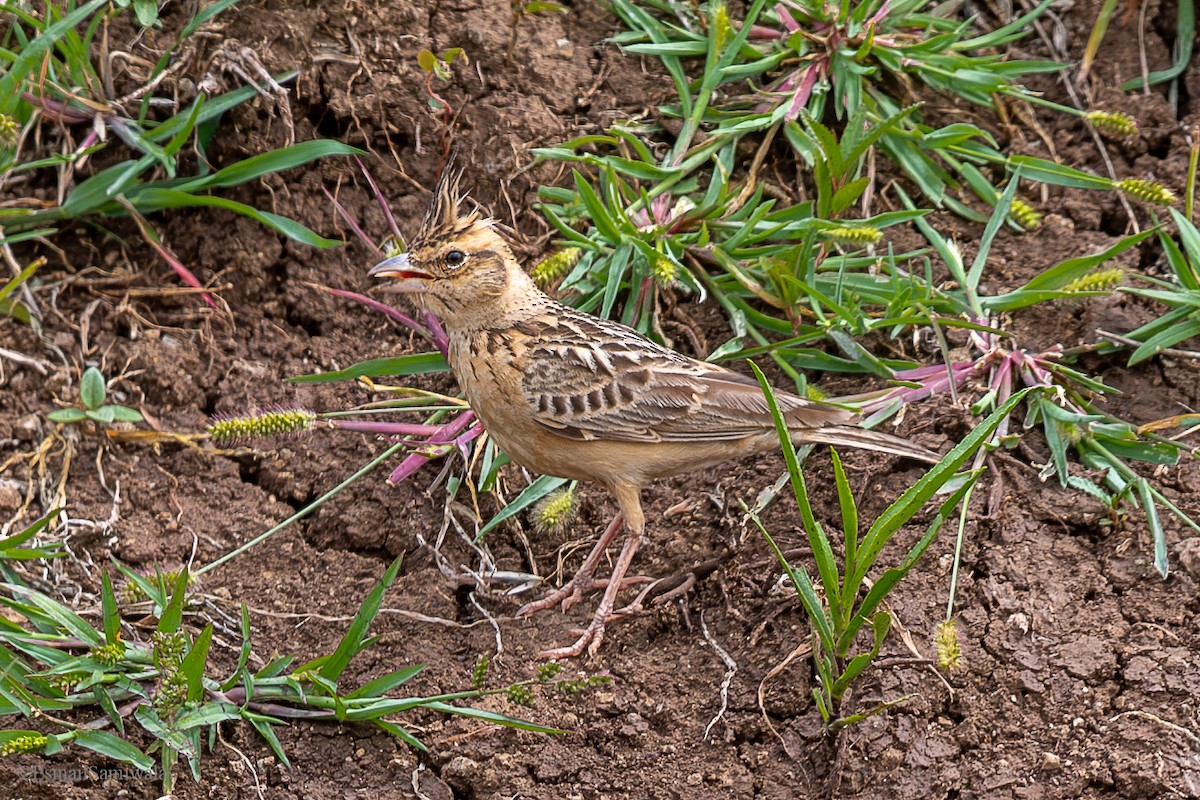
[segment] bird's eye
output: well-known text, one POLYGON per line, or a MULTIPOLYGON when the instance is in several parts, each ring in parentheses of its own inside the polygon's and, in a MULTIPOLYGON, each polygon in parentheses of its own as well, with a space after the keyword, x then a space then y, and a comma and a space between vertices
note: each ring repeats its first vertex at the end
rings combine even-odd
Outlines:
POLYGON ((456 250, 450 250, 443 258, 444 265, 452 269, 460 268, 465 262, 467 257, 463 252, 456 250))

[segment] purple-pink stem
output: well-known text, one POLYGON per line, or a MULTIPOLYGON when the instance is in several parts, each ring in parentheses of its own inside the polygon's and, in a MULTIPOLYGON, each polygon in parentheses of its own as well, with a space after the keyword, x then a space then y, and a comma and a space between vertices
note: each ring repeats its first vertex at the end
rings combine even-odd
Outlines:
POLYGON ((895 380, 921 384, 916 387, 898 387, 864 405, 864 412, 870 413, 879 410, 895 399, 900 399, 909 404, 925 399, 937 393, 947 391, 952 386, 959 389, 969 380, 990 373, 987 383, 996 393, 996 402, 1002 404, 1011 394, 1015 379, 1027 386, 1048 386, 1053 384, 1053 376, 1048 367, 1052 360, 1061 354, 1061 346, 1056 346, 1036 355, 1020 349, 1009 350, 999 346, 992 335, 977 332, 972 334, 973 344, 985 351, 974 361, 952 363, 949 368, 943 363, 894 372, 895 380))
POLYGON ((318 288, 340 297, 351 299, 387 316, 401 325, 430 339, 444 358, 448 355, 448 337, 440 323, 435 316, 426 311, 422 312, 420 322, 390 306, 360 293, 313 284, 318 288))
POLYGON ((406 457, 387 480, 392 484, 398 484, 418 471, 432 458, 445 453, 452 447, 462 448, 482 432, 482 427, 476 421, 474 412, 468 410, 457 416, 420 444, 426 448, 426 452, 415 452, 406 457))
POLYGON ((365 232, 358 223, 348 212, 344 207, 332 194, 326 187, 322 186, 322 190, 334 205, 335 209, 342 218, 351 228, 361 241, 370 248, 376 257, 380 257, 384 254, 375 243, 365 232))
MULTIPOLYGON (((827 59, 811 61, 785 77, 774 87, 767 91, 772 95, 791 95, 785 117, 789 121, 793 121, 799 117, 800 112, 806 105, 818 80, 824 76, 828 67, 827 59)), ((755 109, 756 113, 762 113, 778 105, 778 103, 766 102, 759 104, 755 109)))
MULTIPOLYGON (((185 283, 196 289, 203 289, 203 285, 198 279, 173 253, 160 243, 156 234, 150 227, 144 218, 124 195, 119 195, 114 199, 126 209, 139 228, 144 238, 160 255, 185 283)), ((202 293, 201 297, 211 308, 218 309, 217 305, 208 293, 202 293)))
POLYGON ((800 29, 800 26, 794 18, 787 7, 784 3, 778 3, 774 8, 775 13, 779 18, 780 22, 786 30, 786 34, 782 38, 795 32, 800 29))
POLYGON ((771 39, 780 39, 784 38, 784 34, 778 30, 767 26, 755 24, 751 26, 747 39, 760 41, 771 39))
POLYGON ((391 231, 397 243, 403 242, 403 237, 399 229, 388 202, 371 175, 361 160, 355 155, 355 161, 366 179, 371 189, 375 195, 376 199, 388 222, 391 231))
MULTIPOLYGON (((448 337, 440 323, 434 315, 427 311, 421 313, 422 323, 387 305, 361 294, 344 290, 322 287, 333 294, 355 300, 387 316, 406 327, 428 337, 445 358, 448 354, 448 337)), ((387 200, 363 163, 356 157, 356 162, 366 179, 374 195, 388 222, 389 227, 396 241, 402 242, 403 238, 387 200)), ((367 245, 377 257, 383 257, 383 252, 337 199, 325 188, 321 188, 334 205, 336 210, 363 243, 367 245)))
POLYGON ((432 436, 440 432, 443 426, 420 424, 338 419, 325 420, 328 426, 344 430, 356 431, 393 436, 432 436))
POLYGON ((417 332, 428 335, 428 332, 422 324, 392 307, 360 293, 329 287, 322 287, 324 290, 336 296, 347 298, 363 304, 376 311, 383 314, 400 324, 417 332))
POLYGON ((51 118, 63 124, 82 124, 93 121, 93 115, 87 115, 61 101, 46 97, 37 95, 24 90, 21 94, 22 99, 31 105, 41 108, 49 114, 51 118))
POLYGON ((441 352, 444 357, 448 357, 448 351, 449 343, 448 336, 437 317, 430 312, 426 310, 422 312, 422 319, 425 325, 426 330, 437 348, 441 352))

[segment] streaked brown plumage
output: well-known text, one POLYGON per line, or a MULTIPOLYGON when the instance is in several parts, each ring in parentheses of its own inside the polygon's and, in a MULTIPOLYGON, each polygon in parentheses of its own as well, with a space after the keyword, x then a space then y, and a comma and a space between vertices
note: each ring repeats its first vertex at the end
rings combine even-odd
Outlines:
MULTIPOLYGON (((541 601, 525 606, 519 613, 531 613, 561 602, 566 609, 594 586, 594 570, 624 521, 630 532, 591 624, 573 646, 543 653, 547 657, 573 656, 598 650, 626 572, 645 530, 639 490, 654 480, 778 448, 778 442, 765 398, 756 380, 717 365, 695 360, 653 342, 630 328, 562 305, 536 288, 492 223, 474 210, 464 210, 456 178, 444 175, 429 211, 408 253, 391 258, 370 269, 371 277, 392 279, 392 287, 441 319, 449 337, 449 363, 467 399, 498 446, 516 462, 536 472, 598 483, 612 492, 621 510, 571 583, 541 601)), ((932 454, 901 439, 853 426, 852 412, 778 391, 777 400, 788 421, 795 443, 825 443, 870 449, 925 460, 937 460, 932 454)))

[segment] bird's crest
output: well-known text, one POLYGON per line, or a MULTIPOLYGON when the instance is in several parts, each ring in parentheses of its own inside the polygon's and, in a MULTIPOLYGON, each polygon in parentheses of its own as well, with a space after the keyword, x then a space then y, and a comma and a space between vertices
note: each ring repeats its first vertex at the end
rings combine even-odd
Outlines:
POLYGON ((473 207, 464 212, 463 205, 469 202, 467 195, 460 192, 460 182, 463 170, 455 164, 452 157, 447 163, 441 174, 430 205, 417 236, 418 240, 428 242, 451 239, 467 231, 482 218, 477 208, 473 207))

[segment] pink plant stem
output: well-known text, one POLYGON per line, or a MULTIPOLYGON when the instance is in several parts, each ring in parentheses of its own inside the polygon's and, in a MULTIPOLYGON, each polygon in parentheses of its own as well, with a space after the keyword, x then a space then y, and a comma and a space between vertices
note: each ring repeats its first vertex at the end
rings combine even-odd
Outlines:
POLYGON ((326 291, 337 296, 344 297, 366 305, 372 309, 387 316, 402 325, 424 335, 429 335, 429 331, 420 323, 414 319, 387 305, 360 293, 328 287, 321 287, 326 291))
POLYGON ((798 118, 800 112, 806 105, 811 96, 813 88, 823 69, 824 62, 810 64, 804 72, 804 76, 789 105, 785 118, 789 121, 793 121, 798 118))
POLYGON ((787 7, 784 3, 779 3, 775 5, 774 10, 784 28, 788 34, 794 33, 801 28, 792 15, 787 7))
POLYGON ((441 431, 442 426, 419 424, 353 420, 333 419, 327 421, 330 426, 340 429, 394 436, 432 436, 441 431))
POLYGON ((366 179, 371 189, 375 195, 377 201, 387 220, 394 237, 397 242, 403 242, 403 237, 399 229, 396 221, 393 215, 389 204, 368 170, 359 158, 355 155, 355 161, 366 179))
POLYGON ((997 395, 996 400, 997 404, 1003 404, 1011 394, 1014 359, 1010 358, 1006 358, 1000 363, 992 380, 992 387, 996 389, 997 395))
POLYGON ((34 106, 42 108, 53 119, 61 124, 83 124, 91 121, 93 116, 83 114, 60 101, 47 97, 35 95, 25 90, 21 95, 22 99, 34 106))
POLYGON ((754 40, 760 40, 777 39, 784 38, 779 30, 758 24, 752 25, 747 39, 754 40))
POLYGON ((383 253, 378 247, 366 234, 358 223, 353 218, 338 200, 331 194, 327 188, 323 186, 322 190, 334 205, 337 212, 342 218, 351 228, 361 241, 368 246, 377 257, 382 257, 383 253))
POLYGON ((437 348, 443 356, 448 358, 448 347, 449 343, 448 336, 436 316, 428 311, 422 311, 422 317, 427 331, 437 348))
MULTIPOLYGON (((474 412, 468 410, 460 414, 421 444, 425 446, 448 445, 459 445, 458 439, 463 430, 475 420, 474 412)), ((392 484, 399 483, 421 469, 432 458, 431 454, 417 452, 409 455, 389 477, 388 482, 392 484)), ((471 439, 467 438, 461 443, 464 444, 471 439)))
MULTIPOLYGON (((160 255, 185 283, 196 289, 203 289, 203 286, 196 276, 170 251, 160 243, 156 234, 150 227, 144 218, 124 195, 120 195, 114 199, 127 210, 139 228, 144 238, 160 255)), ((208 293, 200 295, 206 303, 214 309, 219 308, 208 293)))

